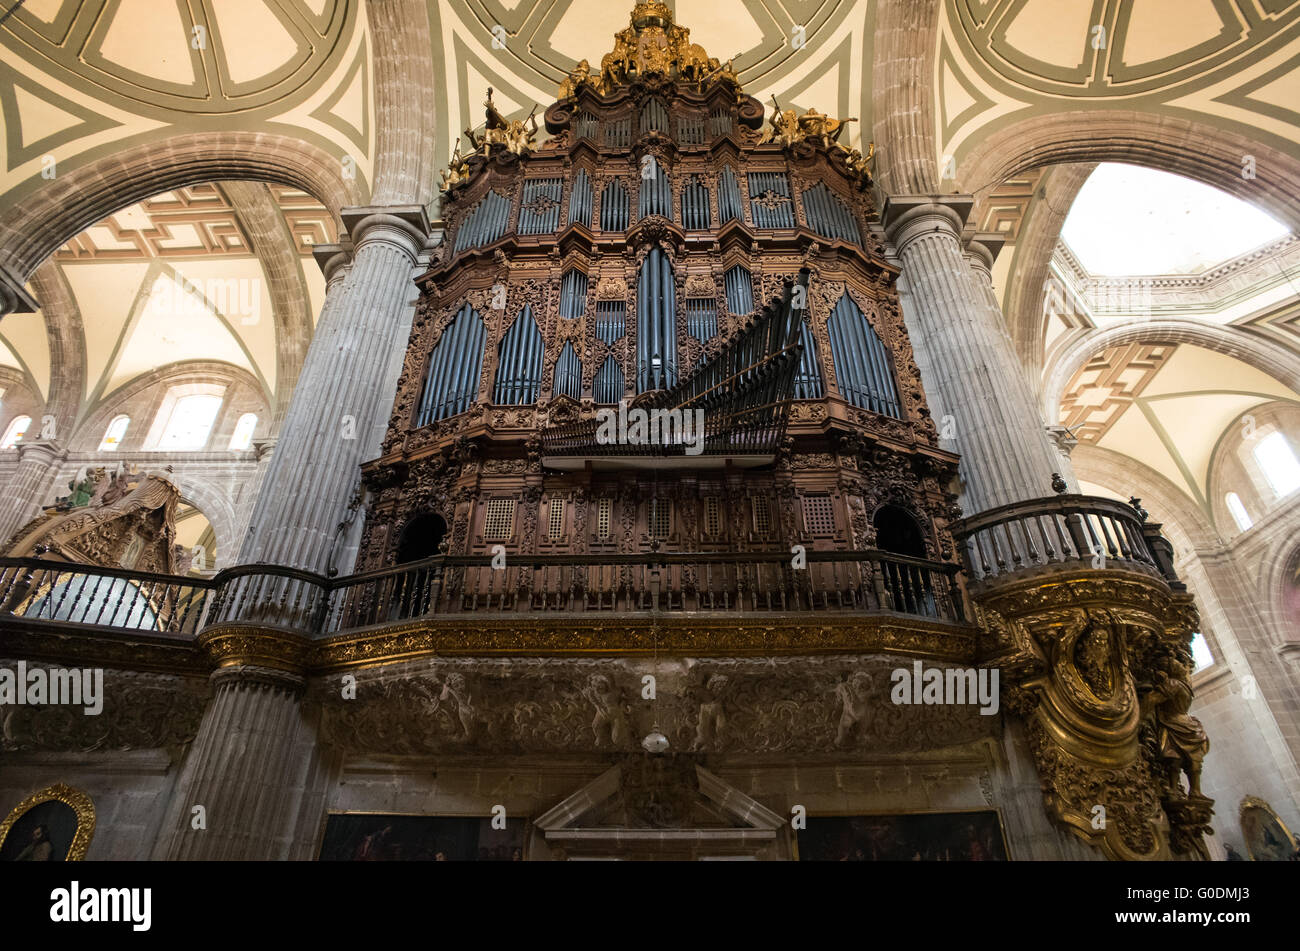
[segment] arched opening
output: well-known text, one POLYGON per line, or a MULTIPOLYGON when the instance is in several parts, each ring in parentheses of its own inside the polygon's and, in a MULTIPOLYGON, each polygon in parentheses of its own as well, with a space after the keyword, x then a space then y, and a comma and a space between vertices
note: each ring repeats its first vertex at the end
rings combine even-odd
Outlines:
MULTIPOLYGON (((890 603, 885 606, 904 613, 937 616, 937 608, 933 588, 928 569, 905 561, 887 558, 881 562, 886 594, 890 603)), ((910 512, 898 505, 888 504, 878 509, 872 519, 876 534, 876 547, 882 551, 912 559, 923 559, 927 556, 921 525, 910 512)))
POLYGON ((446 521, 440 516, 433 513, 424 513, 408 521, 400 533, 395 560, 397 564, 405 564, 431 557, 439 553, 439 549, 447 530, 446 521))
POLYGON ((920 525, 910 512, 900 506, 889 504, 881 507, 875 514, 873 522, 876 532, 876 547, 885 551, 917 558, 926 558, 926 551, 920 525))
MULTIPOLYGON (((432 608, 435 595, 434 581, 441 576, 440 567, 425 566, 410 568, 404 575, 398 575, 390 594, 389 621, 422 616, 432 608)), ((416 516, 406 523, 399 536, 394 562, 400 565, 419 562, 438 554, 447 532, 447 524, 441 516, 427 512, 416 516)))

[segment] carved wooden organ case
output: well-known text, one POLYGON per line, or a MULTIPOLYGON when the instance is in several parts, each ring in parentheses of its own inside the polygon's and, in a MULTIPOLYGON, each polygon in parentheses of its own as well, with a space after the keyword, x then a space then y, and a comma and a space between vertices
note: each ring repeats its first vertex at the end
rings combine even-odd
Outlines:
POLYGON ((796 543, 814 550, 876 548, 878 515, 883 506, 904 510, 916 521, 924 551, 905 552, 935 560, 956 560, 946 524, 958 515, 950 489, 957 457, 940 449, 898 303, 896 275, 872 226, 878 215, 861 162, 826 136, 763 135, 764 111, 725 68, 713 79, 690 78, 677 68, 610 70, 597 82, 573 77, 544 115, 551 138, 536 148, 521 128, 501 129, 460 166, 442 200, 446 237, 431 267, 418 280, 420 295, 382 456, 363 467, 369 502, 358 570, 384 568, 410 558, 410 532, 436 516, 447 554, 487 554, 498 543, 517 553, 787 550, 796 543), (666 468, 547 469, 539 447, 543 428, 588 417, 653 385, 645 360, 658 357, 680 380, 710 356, 804 266, 811 270, 807 327, 785 438, 770 464, 747 470, 726 464, 695 468, 690 458, 666 468), (656 312, 643 301, 650 267, 660 268, 656 312), (647 333, 656 334, 664 353, 649 353, 647 333))

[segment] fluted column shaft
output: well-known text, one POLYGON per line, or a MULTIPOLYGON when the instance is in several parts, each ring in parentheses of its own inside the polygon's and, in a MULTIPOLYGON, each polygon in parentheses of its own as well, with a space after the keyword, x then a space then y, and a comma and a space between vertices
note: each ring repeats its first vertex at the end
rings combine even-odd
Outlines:
MULTIPOLYGON (((257 498, 239 562, 265 562, 322 573, 327 571, 339 528, 358 480, 360 464, 377 454, 389 419, 397 379, 404 358, 416 294, 411 275, 427 229, 383 209, 364 209, 351 213, 354 250, 350 267, 331 287, 271 461, 257 498)), ((344 572, 351 566, 333 566, 344 572)))
POLYGON ((64 455, 57 443, 45 441, 19 443, 19 463, 0 497, 0 545, 7 543, 15 532, 38 514, 55 472, 64 455))
POLYGON ((965 485, 960 504, 968 515, 1004 504, 1051 495, 1052 474, 1063 469, 1059 454, 1050 441, 990 288, 987 296, 965 256, 959 236, 963 226, 963 205, 938 196, 931 199, 890 200, 885 207, 886 230, 902 261, 902 274, 909 292, 903 299, 904 315, 931 411, 943 436, 950 427, 952 439, 944 445, 961 454, 960 473, 965 485))
POLYGON ((271 859, 284 857, 290 843, 291 805, 305 771, 303 748, 311 742, 299 700, 303 678, 283 671, 252 667, 225 667, 213 674, 214 695, 206 710, 180 776, 164 833, 155 846, 154 859, 211 860, 271 859))

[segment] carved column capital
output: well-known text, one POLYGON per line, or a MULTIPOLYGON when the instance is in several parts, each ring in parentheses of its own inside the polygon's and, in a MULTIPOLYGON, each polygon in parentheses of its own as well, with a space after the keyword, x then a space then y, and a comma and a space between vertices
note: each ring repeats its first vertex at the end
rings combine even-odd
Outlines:
POLYGON ((945 232, 958 241, 974 203, 973 195, 892 196, 886 200, 882 214, 882 220, 887 236, 901 256, 916 238, 937 232, 945 232))
POLYGON ((1005 235, 994 232, 977 232, 969 237, 967 244, 968 258, 974 270, 978 273, 991 285, 994 262, 1005 243, 1005 235))
POLYGON ((241 671, 273 670, 301 679, 305 673, 309 642, 306 638, 296 634, 247 624, 223 624, 207 628, 199 635, 198 643, 219 671, 227 669, 241 671))
POLYGON ((217 668, 209 677, 210 683, 216 688, 233 684, 258 685, 267 687, 296 696, 301 694, 305 688, 306 682, 305 676, 280 669, 248 665, 236 665, 217 668))
POLYGON ((397 248, 410 257, 413 265, 430 240, 431 228, 424 206, 420 205, 382 207, 378 206, 352 207, 344 209, 342 213, 343 222, 354 247, 358 251, 367 244, 381 242, 397 248))
POLYGON ((343 243, 315 245, 312 252, 313 257, 325 278, 327 290, 332 290, 346 275, 350 269, 352 260, 352 245, 350 240, 343 243))

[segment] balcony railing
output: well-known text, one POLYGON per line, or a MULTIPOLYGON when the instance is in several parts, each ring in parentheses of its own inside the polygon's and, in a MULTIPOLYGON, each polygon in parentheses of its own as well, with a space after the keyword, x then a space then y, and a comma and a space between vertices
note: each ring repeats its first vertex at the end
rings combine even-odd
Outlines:
POLYGON ((207 600, 216 584, 210 579, 149 573, 25 558, 4 558, 0 560, 0 619, 17 619, 175 635, 193 635, 198 631, 207 600))
POLYGON ((960 567, 877 551, 806 552, 806 563, 796 569, 789 551, 768 552, 507 555, 503 566, 494 567, 492 555, 439 556, 391 568, 331 579, 303 571, 257 564, 229 568, 210 579, 166 576, 29 559, 0 559, 0 623, 18 620, 192 636, 207 625, 236 621, 320 636, 428 617, 582 613, 637 615, 703 613, 726 615, 819 612, 890 613, 959 624, 966 620, 962 590, 954 578, 960 567))
POLYGON ((986 511, 953 524, 954 535, 962 551, 972 581, 986 582, 1019 571, 1053 565, 1105 568, 1127 568, 1156 573, 1173 582, 1172 569, 1154 556, 1150 535, 1159 538, 1158 527, 1146 524, 1132 506, 1110 499, 1079 495, 1061 495, 1005 505, 986 511))
POLYGON ((332 590, 322 632, 331 633, 425 616, 464 614, 590 612, 614 614, 708 612, 727 614, 841 611, 852 612, 892 612, 962 624, 965 618, 962 597, 953 577, 960 567, 874 551, 807 552, 807 567, 794 568, 789 551, 753 553, 671 553, 508 556, 504 566, 494 568, 488 556, 440 556, 390 569, 341 578, 332 590))

